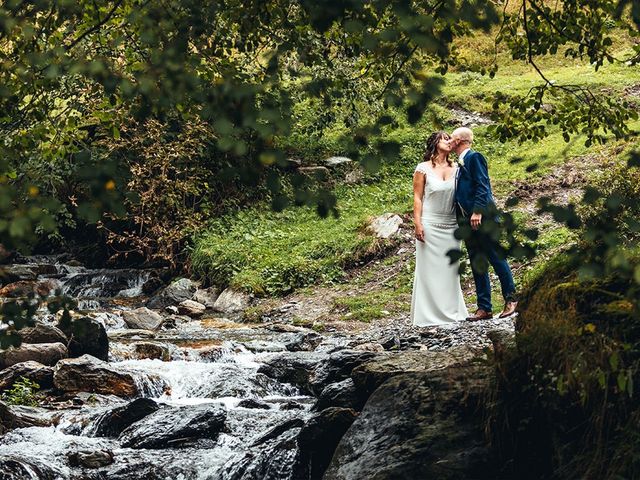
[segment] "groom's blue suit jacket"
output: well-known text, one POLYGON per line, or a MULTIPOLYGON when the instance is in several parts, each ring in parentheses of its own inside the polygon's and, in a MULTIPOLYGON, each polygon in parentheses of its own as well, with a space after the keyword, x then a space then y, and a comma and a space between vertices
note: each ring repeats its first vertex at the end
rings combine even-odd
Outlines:
POLYGON ((463 158, 463 164, 458 171, 455 196, 457 204, 461 207, 463 215, 468 216, 475 212, 481 212, 494 202, 488 171, 488 167, 487 162, 483 155, 473 150, 469 150, 463 158))

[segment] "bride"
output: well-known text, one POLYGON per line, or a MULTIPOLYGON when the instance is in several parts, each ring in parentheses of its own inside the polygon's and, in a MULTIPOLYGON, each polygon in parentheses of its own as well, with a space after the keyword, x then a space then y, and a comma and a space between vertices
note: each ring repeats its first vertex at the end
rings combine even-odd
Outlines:
POLYGON ((456 178, 458 167, 448 158, 452 148, 449 136, 446 132, 440 131, 432 134, 427 141, 423 162, 419 163, 415 170, 413 179, 414 201, 414 217, 416 244, 416 262, 411 309, 411 319, 415 326, 440 325, 464 319, 468 316, 461 289, 458 271, 459 262, 450 263, 450 258, 446 255, 449 250, 460 249, 462 243, 453 236, 457 225, 454 203, 456 178))

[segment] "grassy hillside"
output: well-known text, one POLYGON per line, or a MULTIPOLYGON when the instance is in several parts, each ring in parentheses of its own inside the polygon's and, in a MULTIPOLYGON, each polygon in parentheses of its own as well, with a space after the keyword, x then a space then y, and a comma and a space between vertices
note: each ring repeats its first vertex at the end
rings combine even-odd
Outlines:
MULTIPOLYGON (((230 286, 262 295, 281 295, 305 286, 321 284, 339 284, 345 280, 347 270, 380 251, 387 250, 388 244, 377 241, 365 231, 367 219, 388 212, 409 215, 412 207, 411 177, 414 167, 421 159, 424 139, 436 128, 452 128, 459 124, 460 111, 475 112, 481 117, 491 110, 492 94, 497 91, 508 93, 525 92, 539 80, 536 73, 524 64, 510 61, 500 56, 501 68, 494 79, 471 72, 459 71, 447 74, 445 88, 431 112, 417 127, 408 125, 400 112, 396 114, 399 127, 383 133, 386 138, 398 141, 402 147, 397 161, 385 165, 376 174, 368 174, 357 184, 339 183, 336 188, 340 217, 322 219, 310 208, 289 208, 282 212, 272 212, 268 201, 212 221, 194 240, 191 255, 193 271, 220 286, 230 286)), ((487 155, 496 196, 505 200, 518 184, 537 183, 554 174, 559 167, 568 163, 578 164, 588 171, 591 161, 594 167, 604 159, 614 159, 626 142, 619 142, 586 148, 583 139, 575 138, 567 144, 558 132, 537 143, 519 144, 515 142, 500 143, 491 135, 489 127, 482 125, 474 129, 476 136, 475 148, 487 155), (521 161, 512 163, 517 156, 521 161)), ((593 86, 609 95, 626 96, 631 100, 639 101, 632 96, 640 81, 640 71, 619 65, 606 66, 597 71, 589 65, 563 60, 560 56, 542 60, 550 78, 593 86)), ((305 135, 295 131, 290 140, 292 147, 320 158, 304 158, 309 164, 322 157, 344 154, 341 145, 346 127, 337 124, 326 129, 321 137, 305 142, 305 135)), ((388 306, 396 294, 407 293, 411 282, 412 268, 409 264, 404 274, 362 299, 350 300, 355 312, 369 307, 371 316, 388 306)), ((549 221, 535 223, 544 229, 537 242, 542 254, 570 241, 570 233, 549 221)), ((521 205, 518 215, 522 222, 532 221, 532 205, 521 205)), ((490 49, 489 37, 480 37, 480 48, 490 49)), ((300 105, 300 119, 304 121, 307 105, 300 105)), ((474 44, 470 41, 460 49, 470 51, 474 44)), ((520 278, 528 268, 522 268, 515 273, 520 278)), ((401 261, 391 255, 386 262, 401 261)), ((637 132, 640 123, 631 126, 637 132)))

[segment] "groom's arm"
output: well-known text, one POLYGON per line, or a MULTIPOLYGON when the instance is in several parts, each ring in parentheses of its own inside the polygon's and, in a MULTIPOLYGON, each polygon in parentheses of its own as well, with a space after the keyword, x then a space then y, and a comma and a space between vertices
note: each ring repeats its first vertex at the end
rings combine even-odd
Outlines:
POLYGON ((488 167, 486 159, 479 152, 474 152, 474 154, 470 160, 469 171, 475 185, 475 194, 474 199, 473 212, 480 212, 486 208, 490 200, 490 182, 488 172, 488 167))

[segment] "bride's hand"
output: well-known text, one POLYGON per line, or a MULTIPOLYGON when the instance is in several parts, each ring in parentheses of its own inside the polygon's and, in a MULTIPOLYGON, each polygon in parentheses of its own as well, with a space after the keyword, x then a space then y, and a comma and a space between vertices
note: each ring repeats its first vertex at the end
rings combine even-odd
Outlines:
POLYGON ((424 227, 423 229, 422 225, 416 225, 415 230, 415 238, 419 241, 424 242, 424 227))

